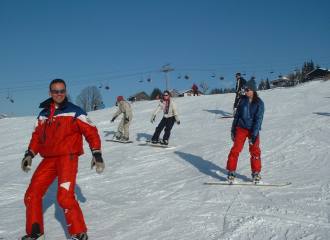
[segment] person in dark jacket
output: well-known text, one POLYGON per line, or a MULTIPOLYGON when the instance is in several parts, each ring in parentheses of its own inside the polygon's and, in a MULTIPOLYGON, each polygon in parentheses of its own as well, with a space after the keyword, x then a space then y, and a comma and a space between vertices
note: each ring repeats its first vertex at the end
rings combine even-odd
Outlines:
POLYGON ((252 173, 253 182, 256 183, 260 182, 261 176, 260 177, 261 165, 261 151, 259 147, 260 138, 259 133, 260 132, 264 114, 264 104, 262 100, 258 97, 257 93, 257 89, 255 81, 251 78, 246 84, 244 88, 246 96, 240 101, 235 114, 231 130, 231 137, 234 144, 228 156, 227 166, 228 174, 228 179, 230 182, 235 180, 235 176, 239 154, 242 150, 247 137, 249 140, 249 149, 251 156, 250 160, 252 173))
POLYGON ((193 89, 194 95, 194 97, 196 93, 198 97, 198 88, 196 84, 194 83, 192 87, 190 88, 193 89))
POLYGON ((235 101, 233 107, 233 114, 234 116, 237 109, 237 107, 240 101, 244 96, 245 95, 244 90, 243 88, 246 83, 246 81, 241 75, 241 73, 237 73, 236 76, 236 80, 237 78, 235 93, 236 91, 235 101))

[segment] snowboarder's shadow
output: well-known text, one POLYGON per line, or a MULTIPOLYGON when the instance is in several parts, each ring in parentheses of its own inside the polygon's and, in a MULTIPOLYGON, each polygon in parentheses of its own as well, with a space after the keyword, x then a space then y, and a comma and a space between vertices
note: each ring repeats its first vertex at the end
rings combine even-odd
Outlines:
POLYGON ((330 116, 330 113, 324 112, 314 112, 313 114, 321 115, 326 116, 330 116))
POLYGON ((205 111, 216 114, 220 114, 225 117, 230 116, 232 116, 232 113, 227 112, 220 110, 202 110, 205 111))
MULTIPOLYGON (((55 204, 55 211, 54 215, 56 220, 60 222, 66 236, 66 239, 70 239, 70 236, 68 232, 67 225, 63 211, 63 209, 58 205, 57 198, 57 187, 58 183, 57 178, 56 179, 48 189, 43 199, 43 214, 44 212, 44 215, 48 208, 55 204)), ((75 188, 75 190, 76 198, 78 202, 86 202, 86 198, 82 195, 81 189, 76 183, 75 188)))
POLYGON ((114 135, 117 133, 114 131, 104 131, 104 133, 106 133, 104 137, 106 137, 110 135, 114 135))
POLYGON ((222 177, 217 174, 216 171, 218 171, 225 175, 227 175, 227 170, 220 167, 209 161, 205 160, 202 158, 198 156, 177 151, 174 152, 174 153, 195 167, 202 173, 210 176, 213 178, 219 179, 220 181, 224 181, 227 179, 224 177, 222 177))
POLYGON ((139 141, 141 141, 141 138, 146 138, 144 139, 148 140, 152 138, 152 135, 144 133, 138 133, 137 136, 136 140, 139 141))

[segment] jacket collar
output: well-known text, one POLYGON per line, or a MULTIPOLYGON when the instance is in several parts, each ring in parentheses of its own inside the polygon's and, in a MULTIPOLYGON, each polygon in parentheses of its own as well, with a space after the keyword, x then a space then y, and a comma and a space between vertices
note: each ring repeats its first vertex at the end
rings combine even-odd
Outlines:
MULTIPOLYGON (((51 98, 48 99, 41 103, 40 104, 39 108, 43 108, 50 109, 50 104, 53 103, 53 99, 51 98)), ((66 96, 64 100, 60 105, 59 108, 65 108, 68 102, 68 100, 66 96)))

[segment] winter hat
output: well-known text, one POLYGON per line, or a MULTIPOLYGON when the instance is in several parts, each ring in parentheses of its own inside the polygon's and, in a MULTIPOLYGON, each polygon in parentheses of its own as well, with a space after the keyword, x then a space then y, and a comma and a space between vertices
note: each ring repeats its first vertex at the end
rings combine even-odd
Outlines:
POLYGON ((251 79, 245 84, 244 89, 249 89, 253 91, 257 91, 256 83, 254 79, 251 79))
POLYGON ((123 100, 123 96, 118 96, 117 99, 117 101, 123 100))

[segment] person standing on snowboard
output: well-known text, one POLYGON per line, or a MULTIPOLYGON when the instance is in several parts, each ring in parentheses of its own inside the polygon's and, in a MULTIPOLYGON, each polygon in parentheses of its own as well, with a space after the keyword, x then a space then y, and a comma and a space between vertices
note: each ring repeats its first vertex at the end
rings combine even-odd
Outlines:
POLYGON ((260 170, 261 172, 261 151, 259 146, 260 142, 260 137, 259 132, 261 129, 264 113, 264 102, 258 97, 257 92, 256 82, 252 79, 248 81, 244 87, 245 94, 246 96, 240 101, 235 114, 231 130, 231 137, 234 144, 228 156, 227 166, 226 168, 228 171, 228 180, 231 182, 235 180, 236 171, 239 154, 242 150, 247 137, 249 140, 249 151, 251 155, 250 161, 252 173, 253 183, 259 183, 261 179, 260 170))
POLYGON ((244 90, 243 88, 246 83, 246 81, 241 75, 241 73, 236 73, 235 78, 236 76, 236 80, 237 78, 235 93, 236 91, 235 101, 233 107, 233 114, 234 116, 237 109, 237 107, 240 101, 244 96, 244 90))
POLYGON ((112 122, 114 122, 117 117, 118 117, 122 112, 124 116, 121 121, 118 127, 118 130, 116 134, 113 139, 115 140, 128 141, 129 141, 129 127, 131 123, 132 119, 132 112, 130 104, 126 101, 124 100, 123 96, 118 96, 117 101, 118 101, 120 105, 117 111, 111 121, 112 122), (123 136, 121 139, 121 135, 123 134, 123 136), (124 135, 123 133, 124 131, 124 135))
MULTIPOLYGON (((50 98, 40 104, 40 108, 43 108, 37 119, 34 131, 29 146, 21 163, 21 169, 26 172, 32 170, 27 166, 31 166, 33 158, 39 153, 43 159, 38 166, 33 175, 30 183, 25 195, 24 202, 26 206, 26 235, 20 239, 25 240, 44 240, 43 208, 42 203, 42 199, 49 187, 57 177, 58 183, 57 200, 64 212, 69 233, 74 240, 88 240, 87 229, 85 224, 83 214, 75 197, 75 193, 76 175, 78 171, 78 157, 84 153, 83 146, 83 135, 88 143, 93 156, 91 164, 92 168, 96 165, 96 172, 100 174, 104 170, 105 166, 102 156, 101 147, 101 142, 98 130, 92 122, 84 110, 68 101, 65 81, 61 79, 55 79, 50 84, 50 98)), ((49 235, 49 239, 53 238, 49 235)))
POLYGON ((168 145, 169 137, 170 137, 171 129, 176 121, 179 126, 180 122, 180 121, 178 117, 178 113, 177 106, 175 102, 168 91, 164 91, 163 95, 163 99, 161 100, 159 105, 156 110, 153 114, 151 120, 152 124, 155 120, 155 118, 158 113, 163 109, 164 113, 164 115, 161 121, 158 126, 157 126, 155 131, 151 140, 151 142, 155 144, 159 142, 159 137, 161 132, 165 127, 164 133, 163 140, 159 143, 163 145, 168 145))

